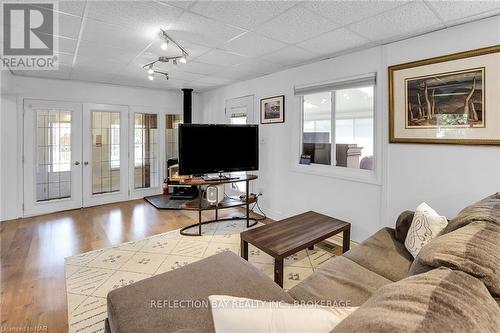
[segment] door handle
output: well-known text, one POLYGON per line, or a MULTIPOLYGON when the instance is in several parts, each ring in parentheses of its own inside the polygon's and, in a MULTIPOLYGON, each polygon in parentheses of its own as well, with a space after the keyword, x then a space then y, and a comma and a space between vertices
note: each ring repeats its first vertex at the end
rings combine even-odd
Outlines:
POLYGON ((88 160, 87 162, 86 160, 84 163, 85 166, 89 164, 88 160))
POLYGON ((78 165, 76 166, 80 165, 80 162, 79 161, 75 161, 74 164, 74 165, 78 165))

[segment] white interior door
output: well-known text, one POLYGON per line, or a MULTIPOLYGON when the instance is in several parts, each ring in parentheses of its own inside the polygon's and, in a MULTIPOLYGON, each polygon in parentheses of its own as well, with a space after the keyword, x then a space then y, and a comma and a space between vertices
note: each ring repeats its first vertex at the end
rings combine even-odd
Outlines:
MULTIPOLYGON (((226 100, 225 107, 225 111, 226 123, 231 124, 251 124, 255 123, 254 108, 254 95, 250 95, 226 100)), ((246 193, 246 182, 239 182, 227 185, 225 191, 228 196, 238 196, 246 193)), ((234 172, 230 175, 237 177, 246 175, 246 172, 234 172)), ((237 140, 237 138, 229 138, 233 140, 237 140)))
POLYGON ((125 200, 129 197, 128 176, 129 163, 128 144, 128 133, 129 115, 127 106, 98 104, 85 104, 83 112, 83 126, 85 130, 83 134, 83 206, 91 206, 125 200))
POLYGON ((65 102, 31 100, 25 99, 24 104, 24 150, 23 154, 24 178, 24 208, 23 212, 24 216, 44 214, 57 211, 80 208, 82 201, 82 149, 81 140, 82 118, 82 109, 81 104, 65 102))

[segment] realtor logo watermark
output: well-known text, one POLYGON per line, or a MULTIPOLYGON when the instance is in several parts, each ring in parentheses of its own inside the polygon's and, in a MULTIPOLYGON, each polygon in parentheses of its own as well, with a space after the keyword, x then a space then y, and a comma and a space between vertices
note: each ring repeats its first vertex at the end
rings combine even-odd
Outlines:
POLYGON ((57 55, 57 40, 54 36, 58 34, 57 27, 57 11, 55 3, 23 2, 17 2, 15 3, 2 3, 2 17, 3 22, 2 29, 2 34, 3 40, 2 44, 1 65, 2 69, 23 70, 58 70, 57 55))

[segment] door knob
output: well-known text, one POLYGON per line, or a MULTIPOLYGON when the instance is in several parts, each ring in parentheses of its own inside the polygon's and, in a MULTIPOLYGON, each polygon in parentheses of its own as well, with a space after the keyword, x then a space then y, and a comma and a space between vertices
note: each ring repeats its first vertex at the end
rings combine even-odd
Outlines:
POLYGON ((85 160, 84 165, 88 165, 89 163, 90 162, 86 161, 85 160))
POLYGON ((80 162, 79 161, 75 161, 74 164, 75 165, 80 165, 80 162))

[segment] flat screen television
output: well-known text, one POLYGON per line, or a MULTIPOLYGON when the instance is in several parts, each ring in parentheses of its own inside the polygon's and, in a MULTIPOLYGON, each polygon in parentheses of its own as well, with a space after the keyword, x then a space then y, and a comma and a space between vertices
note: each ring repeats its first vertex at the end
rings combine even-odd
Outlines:
POLYGON ((213 173, 258 170, 258 157, 259 153, 258 132, 258 125, 224 125, 202 124, 183 124, 179 126, 179 174, 184 175, 199 175, 213 173))

